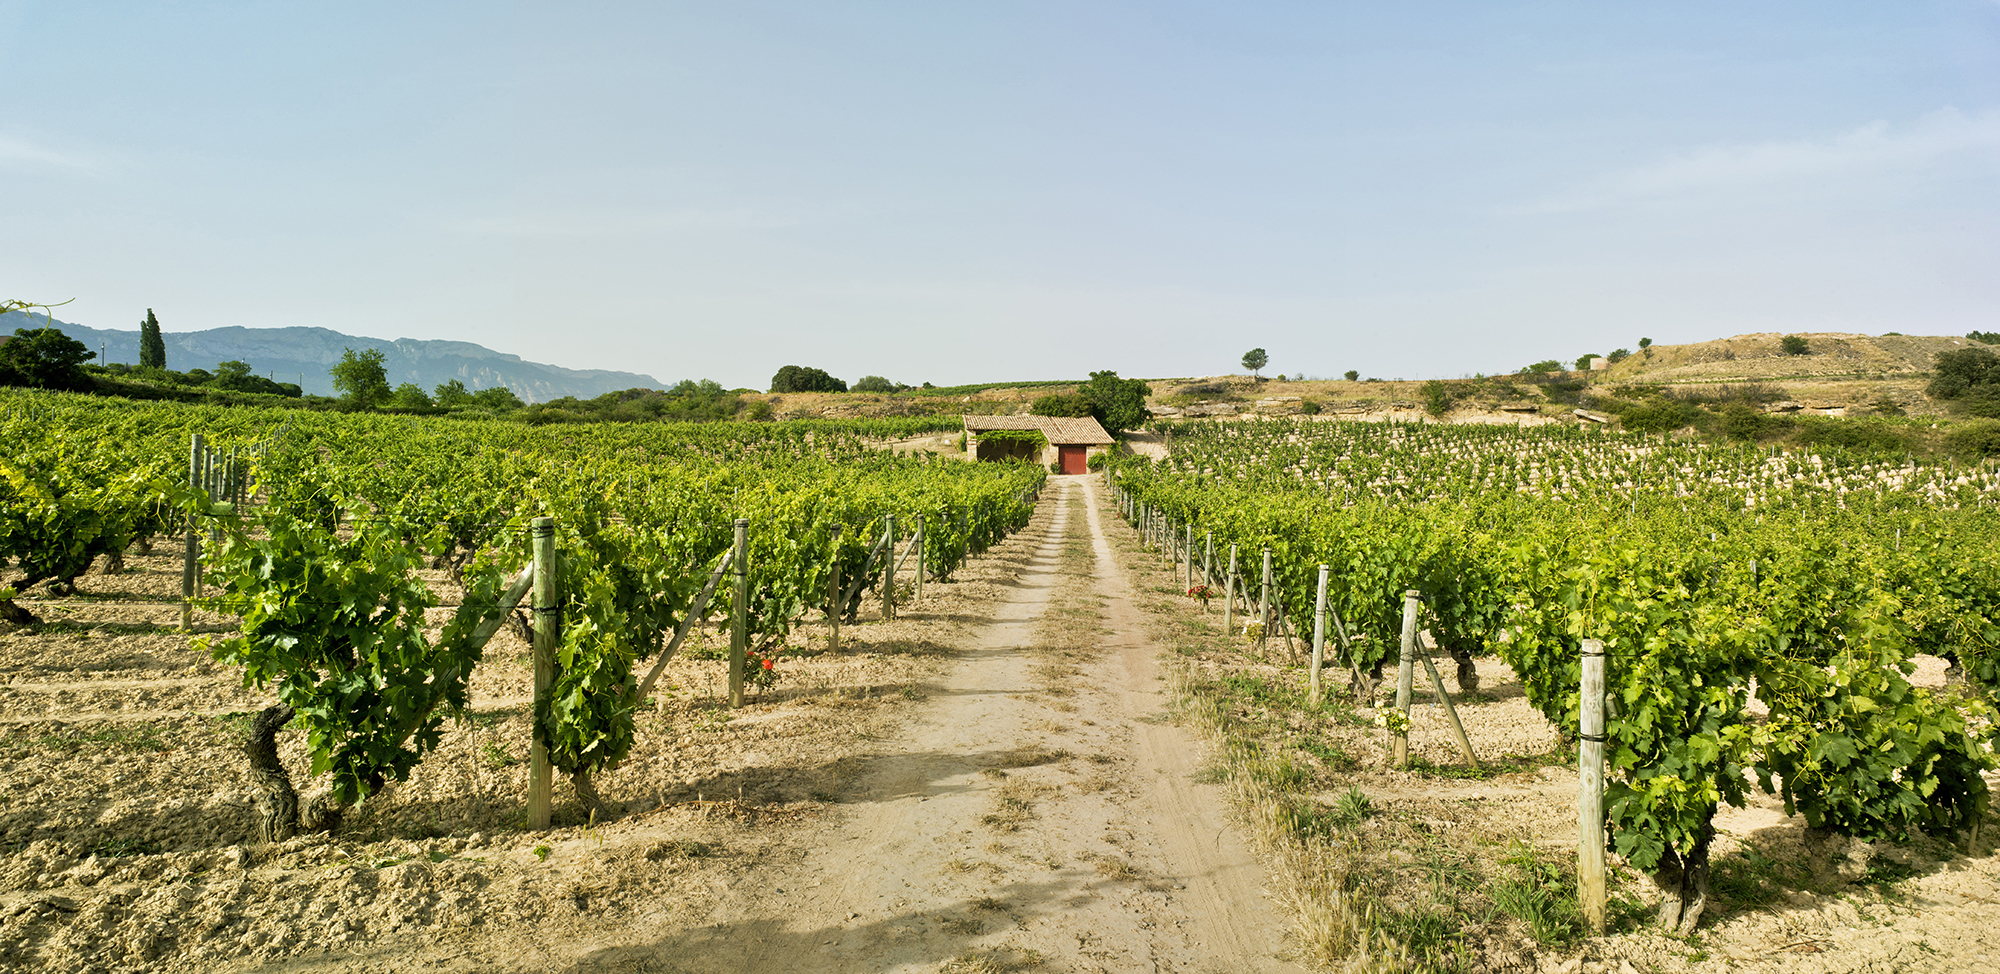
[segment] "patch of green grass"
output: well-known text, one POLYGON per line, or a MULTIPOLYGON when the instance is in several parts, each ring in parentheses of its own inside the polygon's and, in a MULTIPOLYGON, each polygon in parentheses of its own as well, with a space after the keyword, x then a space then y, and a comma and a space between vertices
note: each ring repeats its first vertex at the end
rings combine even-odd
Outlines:
POLYGON ((1490 883, 1486 892, 1497 908, 1522 922, 1536 941, 1545 946, 1562 946, 1575 941, 1583 932, 1583 920, 1573 880, 1574 864, 1565 864, 1527 843, 1516 841, 1502 861, 1508 872, 1490 883))
POLYGON ((163 848, 160 844, 151 840, 129 837, 103 838, 84 850, 84 855, 94 855, 104 858, 120 858, 134 856, 159 854, 163 848))
POLYGON ((497 770, 519 764, 520 760, 494 741, 489 740, 482 742, 480 749, 481 757, 488 767, 497 770))

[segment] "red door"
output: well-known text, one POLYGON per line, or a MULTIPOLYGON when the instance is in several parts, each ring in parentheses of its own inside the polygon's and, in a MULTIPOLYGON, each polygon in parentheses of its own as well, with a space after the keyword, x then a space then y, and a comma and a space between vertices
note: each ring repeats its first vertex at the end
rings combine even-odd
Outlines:
POLYGON ((1086 447, 1081 445, 1058 445, 1059 459, 1063 474, 1084 474, 1088 472, 1086 453, 1086 447))

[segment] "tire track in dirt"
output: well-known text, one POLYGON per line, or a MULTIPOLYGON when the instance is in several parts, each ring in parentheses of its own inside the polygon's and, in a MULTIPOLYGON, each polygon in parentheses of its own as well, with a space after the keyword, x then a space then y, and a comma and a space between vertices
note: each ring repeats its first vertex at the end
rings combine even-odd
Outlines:
POLYGON ((985 622, 929 704, 842 797, 842 813, 795 856, 754 869, 730 888, 718 888, 708 924, 643 944, 608 945, 584 954, 573 971, 777 972, 980 971, 1034 967, 1062 971, 1232 972, 1302 970, 1282 959, 1282 925, 1260 893, 1261 869, 1227 820, 1219 789, 1191 781, 1201 748, 1190 733, 1157 720, 1163 697, 1131 584, 1112 556, 1092 482, 1085 478, 1053 477, 1043 502, 1056 508, 1012 599, 989 605, 985 622), (1073 690, 1048 686, 1049 653, 1035 649, 1036 632, 1053 601, 1095 609, 1056 619, 1092 647, 1073 690))

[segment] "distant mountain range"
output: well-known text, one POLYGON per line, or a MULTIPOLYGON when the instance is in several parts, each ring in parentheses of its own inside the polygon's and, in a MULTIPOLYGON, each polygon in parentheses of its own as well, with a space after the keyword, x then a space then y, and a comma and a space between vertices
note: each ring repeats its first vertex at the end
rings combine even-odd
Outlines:
MULTIPOLYGON (((243 361, 257 374, 282 382, 297 382, 307 394, 334 395, 328 369, 342 358, 343 350, 381 349, 391 387, 411 381, 430 393, 438 385, 456 378, 472 391, 504 385, 527 402, 544 402, 566 396, 585 398, 631 388, 666 388, 665 384, 648 375, 604 370, 576 370, 528 361, 469 342, 407 339, 386 340, 350 335, 315 327, 249 328, 235 326, 192 332, 163 331, 169 369, 180 371, 196 368, 212 371, 221 361, 243 361)), ((99 329, 55 320, 54 326, 101 355, 92 362, 138 364, 138 331, 99 329)), ((0 335, 11 335, 15 329, 48 325, 48 318, 17 312, 0 315, 0 335)))

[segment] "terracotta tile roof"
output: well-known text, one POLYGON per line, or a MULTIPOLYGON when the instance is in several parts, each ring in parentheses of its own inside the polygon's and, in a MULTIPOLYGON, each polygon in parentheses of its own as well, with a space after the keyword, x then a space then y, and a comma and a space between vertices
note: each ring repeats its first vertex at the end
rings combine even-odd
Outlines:
POLYGON ((1022 415, 966 415, 962 417, 967 430, 975 432, 987 430, 1019 430, 1042 429, 1046 417, 1022 415))
POLYGON ((968 415, 963 417, 966 430, 975 433, 988 430, 1040 430, 1051 444, 1086 445, 1108 445, 1115 441, 1093 417, 993 416, 978 416, 968 415))

